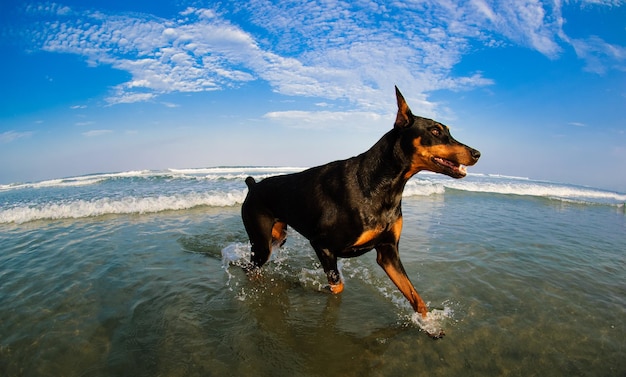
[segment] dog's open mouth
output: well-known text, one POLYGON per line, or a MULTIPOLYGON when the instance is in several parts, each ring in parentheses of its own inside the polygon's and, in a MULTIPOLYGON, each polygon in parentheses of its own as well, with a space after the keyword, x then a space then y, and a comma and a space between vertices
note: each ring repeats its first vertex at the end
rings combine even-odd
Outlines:
POLYGON ((433 157, 433 162, 440 166, 444 168, 443 173, 448 175, 454 178, 461 178, 466 176, 467 170, 465 166, 449 160, 443 158, 437 157, 433 157))

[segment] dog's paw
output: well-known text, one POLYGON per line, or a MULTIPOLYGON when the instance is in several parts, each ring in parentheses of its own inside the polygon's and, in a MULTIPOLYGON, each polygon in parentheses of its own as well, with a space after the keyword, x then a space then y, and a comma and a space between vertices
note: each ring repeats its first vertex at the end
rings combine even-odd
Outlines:
POLYGON ((342 281, 340 281, 336 284, 330 284, 328 287, 331 293, 336 294, 337 294, 341 293, 344 289, 344 285, 342 281))

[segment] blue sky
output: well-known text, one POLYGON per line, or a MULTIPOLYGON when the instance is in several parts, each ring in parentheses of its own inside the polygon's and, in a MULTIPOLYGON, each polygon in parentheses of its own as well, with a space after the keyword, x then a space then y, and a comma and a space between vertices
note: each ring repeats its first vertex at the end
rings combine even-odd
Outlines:
POLYGON ((0 94, 0 183, 22 182, 100 172, 235 165, 311 166, 355 155, 369 148, 392 126, 396 109, 393 85, 400 87, 414 113, 447 123, 457 139, 480 150, 484 156, 470 172, 510 175, 585 185, 626 192, 626 2, 617 0, 561 1, 405 1, 335 0, 219 2, 185 1, 99 1, 34 2, 10 0, 0 4, 0 94))

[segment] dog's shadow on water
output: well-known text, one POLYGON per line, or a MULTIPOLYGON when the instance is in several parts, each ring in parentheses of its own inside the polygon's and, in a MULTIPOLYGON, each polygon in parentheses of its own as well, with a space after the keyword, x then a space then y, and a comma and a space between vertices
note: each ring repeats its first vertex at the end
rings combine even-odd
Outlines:
POLYGON ((202 254, 214 258, 221 258, 221 250, 229 244, 241 239, 240 237, 225 235, 221 237, 217 237, 212 234, 199 234, 197 235, 187 235, 181 236, 178 240, 184 251, 192 253, 202 254))
POLYGON ((209 257, 221 259, 222 255, 222 249, 234 243, 247 241, 247 236, 240 218, 238 215, 233 215, 211 223, 209 230, 193 234, 184 234, 178 238, 178 242, 181 246, 183 251, 191 253, 203 254, 209 257))
MULTIPOLYGON (((396 325, 358 331, 355 324, 349 325, 353 329, 346 329, 347 318, 342 308, 345 303, 341 296, 323 292, 312 292, 302 295, 302 287, 296 287, 292 284, 281 282, 270 287, 265 285, 261 293, 248 296, 245 303, 247 313, 254 324, 255 329, 249 333, 245 340, 250 344, 249 349, 265 350, 250 357, 259 359, 259 366, 264 359, 271 358, 282 371, 289 371, 288 375, 316 375, 323 370, 332 375, 353 376, 369 375, 372 368, 383 362, 384 356, 394 338, 408 329, 396 325)), ((264 375, 275 375, 279 369, 268 369, 264 375)))

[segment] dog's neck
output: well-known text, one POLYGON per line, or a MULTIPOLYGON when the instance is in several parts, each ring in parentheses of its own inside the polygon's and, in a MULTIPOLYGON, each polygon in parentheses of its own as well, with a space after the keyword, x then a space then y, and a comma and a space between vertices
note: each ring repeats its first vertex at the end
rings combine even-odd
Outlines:
POLYGON ((406 173, 409 169, 411 159, 407 157, 399 142, 398 130, 392 129, 367 151, 354 158, 359 160, 360 170, 365 169, 368 171, 373 171, 373 174, 365 174, 359 175, 358 180, 363 190, 368 193, 373 197, 378 197, 385 202, 395 202, 399 205, 404 187, 410 176, 406 178, 406 173))

